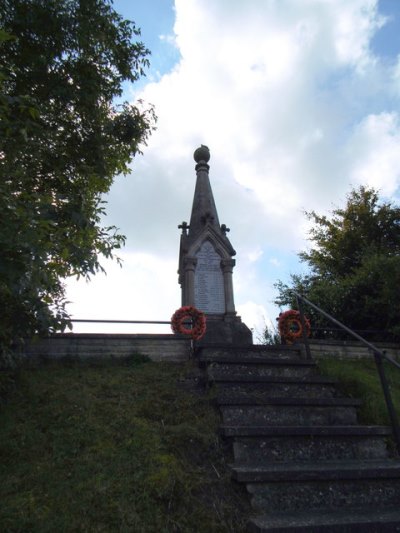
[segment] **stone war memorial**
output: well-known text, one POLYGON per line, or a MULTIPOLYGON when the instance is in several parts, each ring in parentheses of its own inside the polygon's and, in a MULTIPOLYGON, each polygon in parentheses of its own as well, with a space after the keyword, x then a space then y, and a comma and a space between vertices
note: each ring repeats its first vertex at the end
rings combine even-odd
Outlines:
MULTIPOLYGON (((346 397, 334 379, 321 374, 304 341, 272 345, 252 344, 252 333, 236 314, 234 299, 233 276, 235 250, 227 236, 228 228, 220 224, 209 178, 210 151, 205 145, 194 151, 196 181, 190 223, 180 223, 179 281, 181 288, 182 307, 193 306, 206 316, 206 334, 196 342, 195 350, 187 335, 158 334, 58 334, 31 348, 30 355, 75 358, 128 358, 135 354, 145 355, 156 361, 184 362, 193 357, 186 380, 179 380, 179 385, 196 394, 213 387, 212 400, 220 416, 219 434, 230 448, 229 469, 235 482, 246 486, 249 499, 245 506, 248 533, 361 533, 400 532, 400 430, 394 416, 392 426, 365 424, 358 417, 358 408, 362 402, 356 398, 346 397)), ((359 357, 355 343, 346 342, 347 356, 359 357)), ((335 345, 317 345, 316 355, 321 355, 320 347, 330 356, 335 345)))
POLYGON ((181 288, 181 306, 193 306, 206 314, 207 324, 207 331, 201 342, 207 344, 212 343, 237 344, 244 345, 252 343, 252 333, 236 314, 234 301, 233 276, 233 269, 235 265, 235 251, 227 236, 229 229, 225 224, 220 224, 209 177, 209 168, 210 152, 207 146, 203 145, 194 152, 196 180, 190 223, 184 222, 178 226, 181 231, 178 275, 181 288))

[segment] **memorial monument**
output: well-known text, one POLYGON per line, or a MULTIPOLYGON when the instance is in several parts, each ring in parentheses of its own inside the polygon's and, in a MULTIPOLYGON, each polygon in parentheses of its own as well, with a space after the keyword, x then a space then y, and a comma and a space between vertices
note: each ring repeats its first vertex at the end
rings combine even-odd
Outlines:
POLYGON ((191 215, 189 226, 186 221, 177 227, 182 230, 180 242, 179 267, 178 271, 182 297, 182 306, 194 306, 206 314, 207 324, 207 332, 202 341, 204 343, 252 344, 252 333, 236 314, 235 308, 232 275, 235 264, 233 257, 236 253, 226 234, 230 231, 224 224, 220 225, 209 178, 209 165, 210 153, 208 148, 203 145, 194 152, 195 168, 197 176, 191 215))

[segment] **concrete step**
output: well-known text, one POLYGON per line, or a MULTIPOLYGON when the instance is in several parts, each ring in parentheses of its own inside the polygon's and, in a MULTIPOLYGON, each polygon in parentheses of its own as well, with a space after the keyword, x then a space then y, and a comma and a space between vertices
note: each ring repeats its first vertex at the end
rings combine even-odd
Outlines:
POLYGON ((231 427, 223 426, 220 433, 226 437, 233 437, 233 449, 236 462, 242 464, 266 464, 271 462, 296 461, 303 461, 350 460, 383 459, 388 457, 388 450, 385 438, 391 435, 391 429, 386 427, 342 426, 325 426, 301 427, 291 426, 283 427, 277 426, 264 428, 240 426, 231 427))
POLYGON ((206 369, 205 377, 215 389, 215 400, 222 415, 221 435, 232 440, 235 464, 231 467, 235 481, 246 484, 253 508, 262 514, 250 521, 249 531, 276 533, 293 532, 336 533, 400 531, 400 462, 390 459, 385 439, 392 434, 391 427, 358 426, 356 408, 362 403, 356 400, 343 398, 335 387, 336 382, 318 375, 315 363, 306 359, 300 347, 277 347, 269 349, 232 348, 204 349, 199 353, 200 364, 206 369))
POLYGON ((382 533, 400 533, 400 509, 395 507, 377 510, 361 508, 351 509, 342 512, 332 511, 311 512, 308 510, 305 512, 266 514, 250 520, 248 527, 249 533, 382 533))
POLYGON ((296 378, 284 378, 264 377, 262 382, 234 381, 223 381, 215 380, 214 383, 218 397, 225 398, 229 398, 233 396, 241 397, 250 395, 256 398, 293 397, 326 398, 341 397, 335 386, 335 381, 321 378, 315 376, 311 376, 300 381, 296 378))
POLYGON ((305 355, 302 345, 293 346, 262 346, 258 345, 244 346, 224 346, 206 347, 200 347, 196 352, 199 361, 212 361, 219 358, 233 358, 240 359, 255 358, 266 359, 270 358, 285 359, 291 358, 304 359, 305 355))
MULTIPOLYGON (((268 375, 221 375, 220 377, 216 376, 211 378, 208 376, 208 382, 219 386, 221 384, 236 384, 238 385, 247 384, 251 387, 255 383, 261 384, 272 383, 288 383, 299 384, 314 382, 319 382, 320 378, 316 375, 311 374, 309 375, 300 376, 268 375)), ((329 379, 324 380, 328 383, 334 383, 334 381, 329 379)))
POLYGON ((262 397, 249 393, 248 394, 224 396, 217 395, 215 398, 215 403, 220 406, 247 406, 270 405, 306 406, 315 407, 325 406, 346 407, 350 406, 354 407, 358 407, 362 405, 362 401, 350 398, 325 398, 315 397, 317 398, 297 397, 273 397, 262 397))
POLYGON ((292 357, 281 358, 275 357, 260 357, 251 355, 241 357, 223 356, 219 357, 215 356, 212 358, 200 358, 198 362, 203 366, 216 363, 231 364, 244 364, 248 365, 263 364, 284 365, 293 363, 302 364, 311 364, 311 366, 315 366, 317 364, 314 362, 292 357))
POLYGON ((295 426, 326 425, 351 425, 357 423, 357 416, 355 407, 351 406, 325 406, 291 405, 284 404, 272 405, 266 405, 220 406, 224 425, 233 425, 257 426, 261 425, 286 426, 291 425, 295 426))
POLYGON ((386 437, 392 434, 391 428, 387 426, 381 426, 337 425, 333 426, 329 425, 297 426, 268 426, 234 425, 222 425, 220 428, 220 434, 225 437, 247 437, 252 436, 281 437, 285 437, 289 436, 294 438, 306 436, 316 437, 325 436, 381 436, 386 437))
POLYGON ((234 457, 236 462, 242 464, 254 464, 263 465, 278 462, 288 461, 292 462, 311 461, 365 460, 384 459, 389 455, 384 437, 377 435, 372 436, 364 435, 324 435, 318 436, 310 435, 298 436, 275 436, 265 437, 261 436, 247 437, 236 437, 233 442, 234 457))
POLYGON ((397 505, 400 500, 400 462, 396 461, 383 460, 379 461, 355 461, 295 463, 278 463, 266 465, 232 465, 233 476, 237 481, 246 483, 247 489, 252 496, 251 503, 253 508, 261 512, 289 512, 311 510, 338 510, 357 507, 375 508, 393 506, 397 505))
POLYGON ((207 366, 207 376, 210 381, 232 378, 242 378, 246 376, 250 378, 258 378, 266 376, 292 377, 303 378, 315 374, 315 370, 316 366, 315 362, 287 360, 273 360, 269 359, 259 363, 252 362, 251 364, 244 363, 228 362, 221 363, 215 362, 207 366))
POLYGON ((388 478, 400 479, 400 461, 394 460, 382 460, 380 461, 326 461, 322 463, 309 462, 307 463, 296 463, 286 462, 277 464, 265 465, 231 465, 233 476, 237 481, 249 483, 290 481, 293 482, 306 481, 349 480, 388 478))

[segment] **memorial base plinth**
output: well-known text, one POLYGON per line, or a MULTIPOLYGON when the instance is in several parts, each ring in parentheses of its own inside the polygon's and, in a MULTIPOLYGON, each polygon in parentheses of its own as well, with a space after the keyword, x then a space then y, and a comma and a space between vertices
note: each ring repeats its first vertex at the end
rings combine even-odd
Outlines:
POLYGON ((252 332, 241 320, 241 318, 235 315, 214 315, 206 314, 206 332, 202 339, 196 343, 198 346, 214 344, 251 345, 253 343, 252 332))

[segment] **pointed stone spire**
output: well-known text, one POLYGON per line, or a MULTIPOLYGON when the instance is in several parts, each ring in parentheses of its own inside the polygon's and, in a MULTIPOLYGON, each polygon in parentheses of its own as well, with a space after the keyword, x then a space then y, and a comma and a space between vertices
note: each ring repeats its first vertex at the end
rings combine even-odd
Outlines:
POLYGON ((209 167, 208 162, 210 158, 210 152, 208 146, 203 145, 194 151, 194 159, 197 163, 195 168, 197 177, 189 227, 190 227, 189 234, 192 238, 196 236, 202 232, 207 223, 219 230, 220 226, 216 207, 209 178, 209 167))

